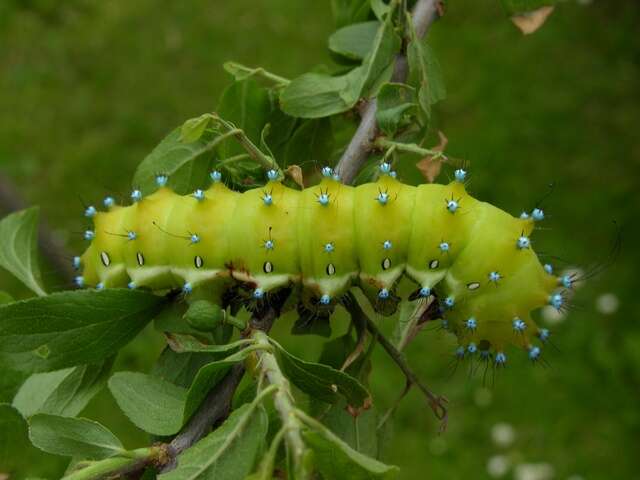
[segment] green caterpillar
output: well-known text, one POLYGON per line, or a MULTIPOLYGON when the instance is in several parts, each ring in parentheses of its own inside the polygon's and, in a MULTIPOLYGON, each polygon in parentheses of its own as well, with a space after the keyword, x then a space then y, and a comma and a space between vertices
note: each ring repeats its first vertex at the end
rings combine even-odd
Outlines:
POLYGON ((491 205, 474 199, 465 191, 465 170, 455 170, 455 180, 448 185, 426 184, 415 187, 400 183, 388 163, 381 163, 378 181, 353 187, 342 184, 329 166, 322 169, 323 179, 318 185, 299 191, 283 186, 276 171, 269 171, 267 185, 241 193, 230 190, 221 181, 220 172, 212 172, 213 183, 207 191, 197 190, 190 196, 180 196, 166 187, 167 176, 157 176, 158 190, 144 199, 140 191, 134 189, 131 206, 117 206, 112 198, 105 199, 106 213, 89 206, 85 214, 94 219, 95 229, 84 233, 91 244, 83 255, 74 259, 75 266, 84 270, 75 282, 80 286, 146 288, 156 291, 181 288, 185 295, 204 294, 218 301, 227 289, 240 285, 248 301, 264 301, 271 291, 297 285, 300 301, 307 309, 329 312, 349 288, 358 284, 378 312, 393 312, 399 299, 394 295, 394 287, 405 274, 419 285, 412 298, 436 297, 445 327, 457 335, 460 345, 455 355, 462 357, 476 352, 500 366, 506 362, 505 346, 513 344, 526 349, 531 360, 537 360, 542 350, 532 340, 546 341, 550 332, 537 327, 529 312, 547 304, 563 309, 565 289, 571 288, 572 278, 555 276, 550 266, 540 264, 529 239, 535 222, 545 217, 540 208, 516 218, 491 205))

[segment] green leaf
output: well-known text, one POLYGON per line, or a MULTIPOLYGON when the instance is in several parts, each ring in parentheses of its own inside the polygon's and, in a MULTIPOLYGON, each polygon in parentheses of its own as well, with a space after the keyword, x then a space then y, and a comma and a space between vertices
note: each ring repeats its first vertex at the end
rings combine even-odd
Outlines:
POLYGON ((509 15, 520 14, 530 12, 544 6, 555 5, 557 2, 557 0, 501 0, 502 5, 506 10, 509 15))
POLYGON ((306 120, 295 132, 291 138, 287 146, 284 159, 284 165, 304 165, 308 163, 312 163, 318 165, 326 165, 332 154, 334 143, 333 133, 331 123, 329 119, 306 120))
POLYGON ((370 400, 369 392, 359 381, 347 374, 327 365, 305 361, 292 355, 285 350, 276 342, 272 340, 277 349, 277 353, 280 366, 286 377, 302 391, 318 399, 328 403, 335 403, 341 398, 345 399, 349 405, 358 408, 366 405, 370 400))
POLYGON ((176 469, 165 474, 161 474, 158 478, 162 480, 210 480, 223 478, 227 480, 243 480, 251 471, 267 433, 267 416, 263 408, 253 404, 242 406, 235 410, 223 424, 178 457, 178 465, 176 469))
POLYGON ((181 140, 182 132, 182 127, 178 127, 162 140, 154 149, 139 165, 134 175, 132 183, 135 187, 140 189, 145 194, 151 193, 157 189, 156 178, 157 174, 164 174, 169 176, 169 184, 177 193, 184 194, 191 192, 194 184, 200 184, 204 179, 196 177, 206 176, 213 150, 216 144, 216 135, 212 132, 205 132, 200 138, 190 143, 186 143, 181 140))
POLYGON ((377 97, 377 110, 376 117, 378 125, 383 132, 388 136, 393 137, 401 124, 407 122, 408 113, 412 111, 416 106, 415 99, 415 90, 411 87, 405 84, 389 83, 385 83, 380 90, 377 97))
POLYGON ((0 404, 0 470, 4 473, 8 473, 22 465, 22 462, 25 452, 30 449, 30 445, 27 434, 27 425, 25 421, 18 411, 10 405, 6 404, 0 404))
POLYGON ((190 335, 172 334, 167 334, 166 336, 167 342, 171 349, 178 353, 190 352, 211 353, 228 353, 254 342, 253 340, 245 339, 239 340, 235 342, 224 344, 207 344, 200 341, 196 338, 190 335))
POLYGON ((48 453, 70 457, 74 456, 86 459, 100 459, 123 453, 124 449, 122 444, 114 434, 99 423, 89 419, 64 417, 47 414, 37 414, 30 419, 29 426, 29 437, 33 445, 48 453))
POLYGON ((411 302, 407 301, 403 301, 400 305, 400 310, 397 322, 392 335, 392 342, 397 349, 401 351, 405 348, 409 341, 417 334, 421 327, 418 323, 422 314, 426 308, 426 303, 418 301, 411 302))
POLYGON ((324 412, 321 422, 325 425, 352 448, 366 455, 376 458, 378 454, 377 430, 378 418, 377 411, 373 407, 361 411, 356 415, 352 415, 348 410, 345 402, 342 400, 324 412))
POLYGON ((133 338, 160 310, 167 300, 162 297, 140 290, 108 289, 103 291, 89 290, 67 291, 0 306, 0 362, 7 368, 32 372, 56 370, 72 366, 99 362, 113 355, 133 338))
POLYGON ((189 119, 182 125, 181 130, 180 141, 184 143, 192 143, 200 139, 204 133, 206 128, 210 123, 213 117, 211 114, 207 113, 195 118, 189 119))
POLYGON ((282 90, 280 98, 281 107, 284 112, 294 117, 305 118, 316 118, 327 117, 351 109, 359 99, 362 86, 363 67, 357 67, 345 75, 333 76, 317 73, 306 73, 292 80, 290 84, 282 90))
POLYGON ((5 268, 39 296, 43 296, 47 294, 41 286, 42 281, 37 258, 37 232, 39 212, 39 207, 31 207, 31 208, 10 214, 0 221, 0 267, 5 268))
POLYGON ((366 22, 349 25, 336 31, 330 36, 328 41, 329 49, 335 53, 347 58, 354 60, 362 60, 371 51, 375 37, 381 24, 377 21, 366 22))
POLYGON ((410 74, 408 83, 413 86, 418 90, 418 101, 427 123, 431 116, 431 106, 446 97, 446 91, 440 65, 435 56, 431 48, 425 41, 418 38, 412 23, 409 21, 410 41, 407 51, 410 74))
POLYGON ((63 416, 75 416, 80 413, 89 402, 105 385, 114 359, 111 359, 100 363, 80 366, 52 372, 34 374, 28 378, 19 390, 13 401, 13 405, 25 417, 29 417, 37 413, 45 413, 63 416))
POLYGON ((401 38, 396 34, 394 24, 390 14, 384 22, 379 24, 378 30, 373 42, 371 50, 366 57, 363 63, 364 70, 363 77, 363 83, 361 91, 363 95, 372 95, 376 93, 373 87, 377 84, 380 84, 380 77, 385 76, 387 81, 390 77, 392 72, 392 66, 396 55, 399 51, 401 46, 401 38))
POLYGON ((390 6, 382 0, 370 0, 370 5, 371 9, 379 20, 382 20, 384 16, 390 12, 391 10, 390 6))
POLYGON ((136 372, 118 372, 112 376, 108 383, 111 392, 120 408, 135 425, 145 431, 156 435, 165 436, 177 433, 183 424, 183 413, 187 390, 156 377, 136 372))
POLYGON ((318 422, 305 422, 314 429, 302 431, 305 441, 314 451, 315 462, 322 476, 334 480, 356 480, 389 479, 396 478, 399 471, 398 467, 384 464, 355 450, 318 422))
POLYGON ((369 14, 370 8, 368 0, 331 0, 331 5, 336 25, 339 28, 349 24, 361 22, 366 20, 369 14))
POLYGON ((0 291, 0 305, 13 302, 14 300, 12 296, 6 292, 2 291, 0 291))
MULTIPOLYGON (((261 134, 268 120, 271 110, 271 103, 267 89, 260 87, 256 81, 250 78, 235 82, 224 91, 219 102, 217 112, 222 118, 243 130, 249 139, 256 145, 260 144, 261 134)), ((217 150, 221 159, 246 152, 234 139, 229 139, 221 143, 217 150)))
POLYGON ((176 353, 168 347, 164 349, 153 368, 152 374, 176 385, 187 388, 191 385, 200 368, 209 363, 215 361, 216 356, 212 354, 202 353, 176 353))

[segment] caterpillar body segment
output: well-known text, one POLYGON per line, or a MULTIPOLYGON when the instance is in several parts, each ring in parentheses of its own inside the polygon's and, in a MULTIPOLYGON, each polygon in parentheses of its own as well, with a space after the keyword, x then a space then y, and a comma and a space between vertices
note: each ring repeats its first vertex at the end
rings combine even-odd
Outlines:
POLYGON ((393 289, 404 273, 418 284, 415 297, 436 297, 448 329, 457 335, 463 352, 492 354, 500 364, 507 360, 503 350, 510 343, 526 349, 533 360, 541 350, 533 345, 534 336, 542 340, 549 336, 531 320, 530 312, 549 303, 561 309, 564 296, 556 291, 561 281, 539 262, 529 240, 537 215, 518 219, 491 205, 474 199, 465 191, 462 175, 448 185, 427 184, 416 187, 405 185, 384 169, 378 181, 354 187, 342 184, 329 174, 317 185, 298 192, 283 185, 272 175, 265 186, 241 193, 230 190, 216 176, 210 189, 181 197, 159 182, 159 190, 124 207, 110 202, 106 212, 91 212, 95 227, 90 246, 75 264, 83 269, 79 284, 86 286, 144 288, 155 290, 181 289, 194 298, 221 297, 221 292, 241 285, 247 301, 260 300, 270 292, 297 284, 301 306, 308 310, 329 310, 352 285, 359 285, 376 310, 385 314, 395 311, 398 300, 393 289))

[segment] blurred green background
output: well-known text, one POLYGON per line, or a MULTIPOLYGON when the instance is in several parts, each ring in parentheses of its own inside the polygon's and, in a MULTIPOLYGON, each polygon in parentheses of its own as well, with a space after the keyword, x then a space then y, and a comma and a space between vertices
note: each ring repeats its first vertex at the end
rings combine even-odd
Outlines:
MULTIPOLYGON (((640 123, 640 4, 632 1, 569 0, 561 2, 542 29, 524 38, 506 18, 497 0, 451 0, 445 16, 428 35, 442 65, 449 95, 437 108, 437 126, 450 138, 449 154, 470 161, 472 193, 515 214, 540 200, 552 180, 558 183, 554 194, 545 204, 550 218, 535 236, 535 249, 560 256, 570 266, 584 269, 607 256, 616 220, 623 230, 623 253, 609 269, 577 290, 568 316, 542 315, 541 322, 552 329, 557 350, 547 352, 548 368, 528 364, 523 353, 510 351, 510 367, 484 386, 481 373, 472 378, 462 366, 452 377, 450 366, 454 341, 439 332, 425 332, 408 348, 408 357, 422 377, 450 400, 450 426, 444 435, 437 435, 437 423, 419 395, 413 391, 397 411, 393 437, 385 445, 385 460, 402 466, 402 479, 513 478, 517 480, 638 478, 640 434, 640 308, 635 282, 640 259, 637 247, 639 210, 640 147, 637 130, 640 123)), ((54 233, 74 251, 81 250, 82 200, 97 202, 108 192, 127 192, 136 165, 168 132, 186 119, 215 108, 217 98, 230 80, 220 66, 227 59, 264 67, 288 78, 330 61, 325 42, 333 27, 329 0, 185 0, 181 1, 123 0, 4 0, 0 6, 0 174, 10 178, 28 204, 39 204, 54 233)), ((102 421, 122 437, 127 446, 140 446, 149 440, 119 413, 106 390, 90 404, 85 414, 102 421)), ((384 411, 403 387, 402 377, 380 351, 374 357, 373 389, 378 407, 384 411)), ((159 337, 149 330, 125 350, 117 367, 148 369, 160 348, 159 337)), ((324 340, 289 336, 290 319, 283 319, 275 331, 293 350, 307 355, 324 340)), ((4 272, 0 272, 0 288, 18 297, 29 295, 4 272)), ((49 268, 46 275, 50 288, 65 288, 49 268)), ((384 320, 388 331, 393 320, 384 320)))

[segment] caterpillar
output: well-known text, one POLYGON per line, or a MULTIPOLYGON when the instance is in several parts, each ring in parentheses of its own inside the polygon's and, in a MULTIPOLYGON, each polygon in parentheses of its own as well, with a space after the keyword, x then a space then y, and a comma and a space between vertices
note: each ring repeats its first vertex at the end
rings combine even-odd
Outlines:
POLYGON ((219 171, 211 172, 211 187, 182 197, 167 187, 168 176, 157 176, 158 190, 147 196, 134 189, 131 206, 118 206, 112 197, 105 198, 106 212, 89 206, 84 214, 94 221, 94 227, 83 234, 91 243, 81 257, 74 257, 74 266, 83 271, 76 279, 77 285, 99 288, 146 288, 156 291, 181 289, 185 296, 204 295, 219 299, 226 290, 240 286, 248 302, 265 301, 272 292, 295 285, 302 305, 313 310, 329 313, 351 287, 357 284, 378 312, 392 313, 399 300, 394 289, 404 274, 418 285, 410 299, 436 299, 444 326, 458 337, 457 357, 465 357, 476 353, 502 367, 507 361, 506 348, 510 343, 524 349, 533 361, 541 356, 541 344, 549 339, 549 331, 538 327, 529 312, 548 304, 559 310, 566 306, 566 293, 574 280, 568 276, 555 276, 551 265, 541 265, 529 239, 536 223, 544 219, 544 212, 538 208, 517 218, 468 194, 465 187, 467 172, 459 168, 450 184, 425 184, 415 187, 401 183, 388 163, 382 162, 377 181, 354 187, 342 184, 332 168, 324 167, 319 185, 296 191, 282 184, 279 172, 270 169, 265 186, 240 193, 227 188, 219 171))

